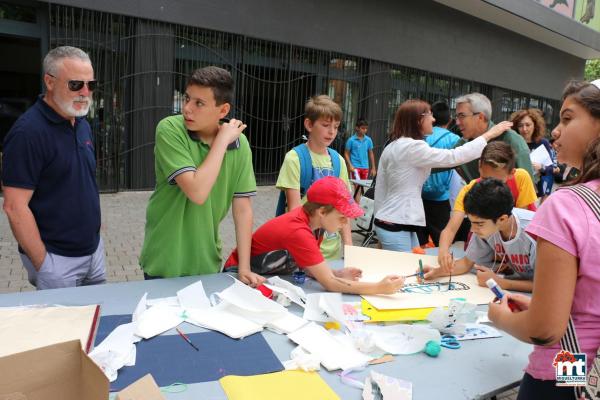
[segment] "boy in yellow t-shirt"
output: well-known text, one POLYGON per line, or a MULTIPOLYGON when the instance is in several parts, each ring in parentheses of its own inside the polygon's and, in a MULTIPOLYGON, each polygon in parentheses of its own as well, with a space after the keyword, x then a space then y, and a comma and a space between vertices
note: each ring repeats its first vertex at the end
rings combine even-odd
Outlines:
POLYGON ((527 171, 519 168, 515 169, 515 153, 511 146, 501 141, 492 141, 485 147, 480 158, 479 165, 480 178, 473 180, 461 189, 457 197, 448 223, 440 235, 438 264, 448 270, 454 261, 453 257, 449 250, 460 227, 466 215, 463 202, 466 194, 481 178, 495 178, 507 184, 513 196, 515 207, 536 211, 535 202, 537 198, 534 185, 527 171))
MULTIPOLYGON (((312 182, 326 176, 335 176, 332 157, 339 157, 339 164, 343 167, 339 168, 339 178, 343 180, 350 190, 348 176, 343 157, 336 152, 329 153, 328 147, 336 138, 342 115, 342 111, 339 105, 326 95, 311 97, 305 106, 305 115, 304 126, 308 134, 308 140, 305 145, 311 158, 312 170, 312 182)), ((294 150, 290 150, 286 155, 277 180, 276 187, 285 193, 288 211, 300 207, 305 200, 301 195, 301 169, 298 153, 294 150)), ((321 251, 326 260, 331 260, 341 258, 342 243, 352 245, 350 225, 346 224, 342 228, 340 232, 326 235, 321 245, 321 251)))

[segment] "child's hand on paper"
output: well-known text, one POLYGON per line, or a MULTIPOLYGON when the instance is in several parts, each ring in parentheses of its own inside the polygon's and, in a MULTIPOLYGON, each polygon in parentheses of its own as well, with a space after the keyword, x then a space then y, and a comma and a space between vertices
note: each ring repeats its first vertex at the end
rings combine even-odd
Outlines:
MULTIPOLYGON (((421 283, 425 282, 426 280, 430 280, 438 278, 446 275, 443 270, 442 268, 438 268, 428 265, 424 265, 423 270, 424 273, 423 276, 424 279, 421 279, 420 275, 417 275, 417 280, 420 284, 421 283)), ((419 272, 418 268, 417 270, 417 274, 419 272)))
POLYGON ((382 294, 393 294, 403 287, 404 283, 404 277, 399 276, 395 275, 389 275, 382 279, 379 283, 380 288, 379 292, 382 294))
POLYGON ((266 280, 266 278, 253 272, 249 271, 244 271, 240 270, 238 273, 238 278, 244 283, 254 288, 255 288, 263 284, 266 280))
POLYGON ((352 267, 347 267, 340 270, 335 270, 333 271, 335 276, 339 278, 345 279, 353 281, 358 281, 362 276, 362 270, 352 267))
POLYGON ((439 255, 438 256, 438 262, 441 269, 443 271, 447 274, 451 274, 453 268, 454 268, 455 261, 452 253, 447 251, 443 252, 440 251, 439 255))

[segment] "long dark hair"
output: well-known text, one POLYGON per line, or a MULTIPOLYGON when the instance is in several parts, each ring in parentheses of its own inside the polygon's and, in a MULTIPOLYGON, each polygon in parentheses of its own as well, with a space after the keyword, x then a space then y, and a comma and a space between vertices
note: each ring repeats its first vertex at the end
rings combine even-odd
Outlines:
MULTIPOLYGON (((569 97, 587 110, 591 114, 593 118, 600 120, 600 88, 592 84, 585 81, 573 81, 568 84, 563 93, 563 102, 569 97)), ((580 175, 571 183, 583 183, 600 178, 600 131, 599 136, 588 144, 587 149, 584 155, 580 175)))
POLYGON ((390 133, 390 141, 398 139, 401 137, 409 137, 418 140, 423 139, 423 135, 421 131, 422 119, 424 113, 430 112, 430 106, 427 102, 417 99, 412 99, 406 101, 401 104, 396 112, 393 127, 390 133))

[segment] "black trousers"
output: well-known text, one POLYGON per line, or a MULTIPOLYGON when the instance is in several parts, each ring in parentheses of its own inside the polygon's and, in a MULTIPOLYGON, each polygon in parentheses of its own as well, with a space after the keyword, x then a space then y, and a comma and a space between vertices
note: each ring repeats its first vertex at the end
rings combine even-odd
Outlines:
POLYGON ((557 387, 554 380, 549 380, 545 381, 536 379, 527 373, 525 373, 521 382, 518 395, 517 400, 575 400, 575 393, 573 387, 557 387))
POLYGON ((418 231, 417 232, 420 246, 428 243, 428 237, 431 236, 432 240, 436 247, 439 246, 439 241, 441 233, 449 221, 451 208, 449 201, 434 201, 423 199, 426 222, 426 226, 418 231))

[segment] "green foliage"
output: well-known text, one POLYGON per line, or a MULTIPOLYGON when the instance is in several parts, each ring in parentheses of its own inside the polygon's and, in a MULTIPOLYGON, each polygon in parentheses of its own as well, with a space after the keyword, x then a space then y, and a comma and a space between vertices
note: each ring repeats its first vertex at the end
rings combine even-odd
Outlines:
POLYGON ((585 80, 590 81, 592 81, 596 79, 600 79, 600 59, 597 59, 593 60, 588 60, 586 63, 584 75, 585 80))

